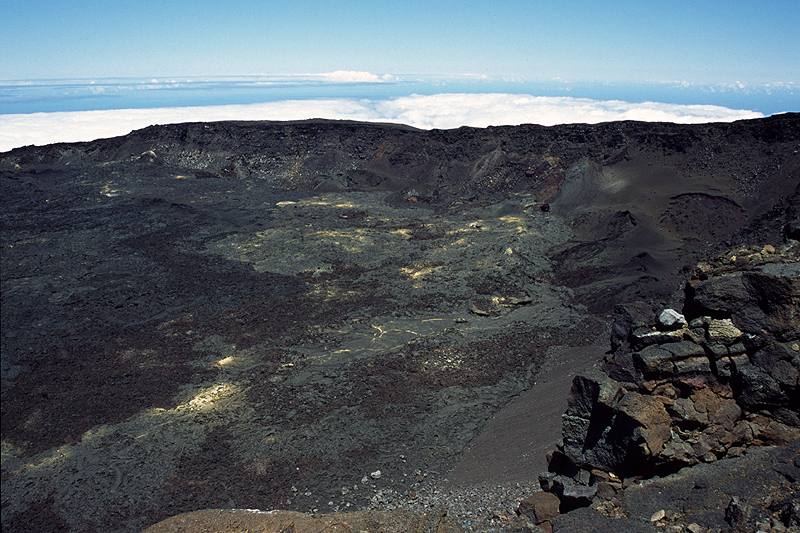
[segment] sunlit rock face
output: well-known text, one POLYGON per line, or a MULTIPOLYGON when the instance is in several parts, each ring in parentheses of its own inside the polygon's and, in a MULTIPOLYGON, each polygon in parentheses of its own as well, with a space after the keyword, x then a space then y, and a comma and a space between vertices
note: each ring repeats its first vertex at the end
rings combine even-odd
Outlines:
MULTIPOLYGON (((756 121, 689 126, 629 122, 547 128, 536 126, 424 131, 398 126, 321 121, 286 123, 219 123, 158 126, 95 142, 20 148, 0 155, 2 186, 2 408, 4 528, 23 524, 79 530, 89 521, 97 529, 138 530, 179 512, 222 507, 329 511, 416 504, 442 482, 497 411, 531 387, 559 354, 608 344, 612 310, 619 304, 680 309, 685 295, 677 293, 697 261, 736 244, 757 244, 764 258, 785 243, 798 213, 800 118, 785 115, 756 121)), ((709 346, 735 347, 754 321, 764 319, 773 335, 783 335, 794 318, 775 297, 739 316, 717 316, 714 287, 695 286, 707 309, 709 346)), ((674 442, 660 432, 662 414, 650 401, 631 395, 624 410, 650 449, 662 453, 674 442)), ((611 336, 620 345, 634 343, 641 364, 654 373, 664 372, 673 360, 644 346, 657 336, 622 329, 611 336)), ((705 371, 690 346, 665 341, 678 330, 658 331, 657 347, 678 358, 686 373, 705 371)), ((793 378, 784 356, 770 352, 753 363, 774 373, 779 388, 793 378)), ((780 293, 767 270, 741 279, 741 291, 780 293)), ((531 447, 557 441, 558 434, 534 434, 531 447)), ((751 390, 752 406, 768 401, 751 390)), ((647 313, 629 306, 631 321, 647 313)), ((687 419, 701 417, 678 403, 687 419)))

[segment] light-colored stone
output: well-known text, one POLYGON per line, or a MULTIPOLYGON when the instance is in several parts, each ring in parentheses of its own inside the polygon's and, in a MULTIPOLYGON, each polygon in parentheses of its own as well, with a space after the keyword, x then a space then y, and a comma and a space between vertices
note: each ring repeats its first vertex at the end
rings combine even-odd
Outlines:
POLYGON ((684 316, 684 315, 672 309, 665 309, 659 316, 659 322, 663 327, 678 329, 688 324, 684 316))
POLYGON ((662 510, 657 511, 650 517, 650 521, 652 522, 656 522, 661 520, 665 518, 666 514, 666 511, 662 509, 662 510))
POLYGON ((733 323, 731 319, 711 319, 708 325, 707 335, 709 343, 720 343, 727 346, 734 344, 740 340, 742 336, 742 331, 737 328, 733 323))

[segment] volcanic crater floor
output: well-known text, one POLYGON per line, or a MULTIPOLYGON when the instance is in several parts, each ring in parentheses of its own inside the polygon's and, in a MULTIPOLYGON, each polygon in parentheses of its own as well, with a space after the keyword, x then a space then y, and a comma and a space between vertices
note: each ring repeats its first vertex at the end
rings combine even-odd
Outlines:
POLYGON ((517 500, 536 490, 535 477, 544 466, 544 453, 559 437, 553 420, 537 427, 535 407, 560 409, 569 380, 535 394, 544 369, 564 364, 563 349, 570 349, 572 365, 590 364, 607 338, 606 325, 571 300, 570 290, 553 284, 549 250, 571 238, 571 229, 553 214, 527 210, 528 198, 519 194, 497 204, 457 206, 444 210, 390 205, 384 193, 291 194, 280 191, 240 191, 241 207, 227 216, 214 208, 211 193, 185 204, 174 198, 148 198, 142 191, 97 187, 92 191, 51 190, 49 200, 34 207, 50 224, 26 230, 24 212, 32 206, 19 205, 16 233, 4 256, 4 320, 21 320, 19 309, 42 316, 36 331, 6 329, 4 344, 27 355, 3 362, 3 527, 134 532, 175 514, 205 508, 277 508, 311 513, 376 508, 425 507, 435 493, 493 486, 506 495, 469 510, 475 520, 510 512, 517 500), (500 410, 508 404, 531 420, 504 424, 500 410), (479 436, 489 426, 488 444, 506 452, 487 455, 479 436))

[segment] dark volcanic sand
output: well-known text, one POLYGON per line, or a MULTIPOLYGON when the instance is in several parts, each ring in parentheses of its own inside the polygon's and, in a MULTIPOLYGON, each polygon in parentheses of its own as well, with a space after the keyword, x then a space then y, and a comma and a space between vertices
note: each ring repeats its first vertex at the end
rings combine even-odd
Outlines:
POLYGON ((479 486, 500 486, 508 484, 536 485, 538 473, 546 470, 545 453, 555 448, 561 432, 561 414, 566 410, 567 398, 573 377, 601 359, 607 348, 604 344, 599 346, 554 346, 547 352, 547 356, 531 388, 500 410, 486 425, 481 434, 476 437, 465 452, 461 460, 449 474, 442 490, 457 490, 462 487, 479 486))
POLYGON ((669 304, 689 264, 735 242, 777 242, 783 223, 797 216, 800 132, 796 115, 779 119, 704 126, 630 123, 552 128, 529 127, 423 132, 406 128, 340 123, 182 125, 150 128, 121 139, 18 150, 2 155, 2 455, 3 530, 135 531, 182 511, 224 507, 322 511, 417 506, 467 493, 475 516, 491 517, 534 489, 545 451, 556 442, 570 376, 599 359, 607 345, 610 312, 615 303, 644 298, 656 307, 669 304))

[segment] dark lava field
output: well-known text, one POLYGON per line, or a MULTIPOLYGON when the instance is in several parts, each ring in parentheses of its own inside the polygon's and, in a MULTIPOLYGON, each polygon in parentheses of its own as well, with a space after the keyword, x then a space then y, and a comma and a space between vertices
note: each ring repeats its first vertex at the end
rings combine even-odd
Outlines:
MULTIPOLYGON (((177 513, 212 508, 278 509, 319 512, 413 507, 446 490, 505 491, 521 498, 535 489, 546 451, 559 440, 560 416, 572 373, 596 363, 608 347, 613 306, 642 299, 656 309, 679 304, 681 286, 699 261, 737 246, 780 245, 800 213, 800 114, 786 114, 758 120, 696 125, 632 122, 546 127, 532 125, 424 131, 402 126, 331 121, 198 123, 154 126, 120 137, 84 143, 24 147, 0 154, 2 245, 2 531, 139 531, 177 513)), ((475 518, 497 516, 497 510, 475 498, 475 518)))

